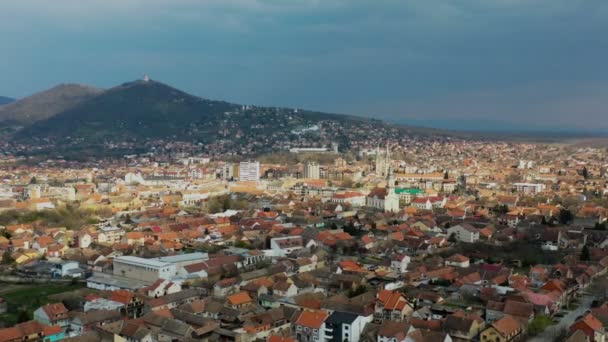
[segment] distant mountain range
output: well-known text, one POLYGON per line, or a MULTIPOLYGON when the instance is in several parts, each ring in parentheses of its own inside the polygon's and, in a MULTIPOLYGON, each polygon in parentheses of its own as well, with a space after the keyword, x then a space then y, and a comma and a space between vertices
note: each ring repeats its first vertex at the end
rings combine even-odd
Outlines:
POLYGON ((103 90, 87 86, 72 84, 62 84, 50 89, 10 103, 4 106, 0 107, 0 122, 10 122, 20 124, 29 124, 37 121, 46 119, 75 106, 103 92, 103 90))
POLYGON ((482 132, 488 134, 524 134, 532 136, 544 135, 559 136, 569 136, 586 135, 603 136, 608 133, 604 130, 592 130, 574 127, 570 126, 568 127, 549 125, 536 125, 529 123, 514 123, 505 121, 488 119, 421 119, 410 118, 391 121, 397 124, 406 123, 410 125, 433 128, 443 130, 471 132, 482 132))
POLYGON ((15 101, 15 99, 7 97, 1 96, 0 97, 0 106, 6 105, 15 101))
POLYGON ((160 147, 164 149, 167 143, 182 142, 196 146, 200 152, 253 154, 274 151, 283 151, 290 146, 328 146, 335 141, 343 148, 350 147, 352 142, 359 143, 400 139, 406 136, 446 137, 446 133, 431 129, 391 124, 375 119, 286 108, 241 105, 198 97, 153 80, 136 80, 105 90, 79 85, 62 85, 15 102, 0 109, 0 133, 5 132, 3 138, 16 144, 36 146, 35 150, 19 148, 20 151, 35 151, 40 154, 49 153, 80 155, 102 153, 110 149, 121 149, 121 153, 160 147))
POLYGON ((17 150, 26 153, 33 151, 41 155, 53 153, 84 155, 104 154, 111 149, 120 149, 120 152, 141 151, 152 148, 166 148, 167 143, 184 142, 204 153, 227 153, 252 154, 273 151, 281 151, 290 146, 328 146, 335 141, 343 148, 370 145, 416 136, 433 139, 456 138, 507 138, 509 133, 485 133, 458 132, 460 120, 431 128, 410 126, 411 122, 429 127, 428 122, 414 121, 392 123, 370 118, 276 107, 246 106, 194 96, 159 82, 147 79, 130 82, 105 90, 83 85, 64 84, 0 107, 0 138, 15 145, 17 150), (32 149, 23 146, 37 147, 32 149))

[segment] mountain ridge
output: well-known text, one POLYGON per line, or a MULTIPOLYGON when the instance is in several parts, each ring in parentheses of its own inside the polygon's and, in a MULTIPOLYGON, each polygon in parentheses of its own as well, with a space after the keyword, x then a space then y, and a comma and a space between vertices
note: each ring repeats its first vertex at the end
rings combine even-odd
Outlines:
POLYGON ((3 106, 11 103, 16 101, 16 99, 4 96, 0 96, 0 106, 3 106))
POLYGON ((210 154, 235 153, 252 155, 260 153, 283 151, 291 147, 320 147, 338 143, 343 149, 364 144, 375 144, 414 135, 438 137, 447 136, 443 131, 390 124, 379 119, 278 107, 249 106, 202 98, 153 80, 138 80, 113 87, 85 100, 79 102, 59 113, 25 125, 13 131, 8 139, 22 151, 27 150, 21 146, 33 146, 37 154, 52 153, 63 155, 104 153, 114 150, 113 155, 129 151, 141 151, 160 148, 166 149, 167 144, 180 145, 184 148, 210 154))
POLYGON ((12 122, 27 125, 37 121, 46 119, 74 106, 103 92, 103 90, 89 86, 71 83, 60 84, 49 89, 42 91, 0 107, 0 122, 12 122))

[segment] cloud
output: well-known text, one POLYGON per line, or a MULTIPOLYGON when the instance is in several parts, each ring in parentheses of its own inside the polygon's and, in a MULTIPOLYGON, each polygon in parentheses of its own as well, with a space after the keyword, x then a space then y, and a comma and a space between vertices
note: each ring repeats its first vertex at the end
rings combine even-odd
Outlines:
POLYGON ((197 94, 250 103, 285 105, 341 112, 379 114, 385 117, 415 113, 420 116, 464 115, 474 118, 494 115, 531 118, 558 117, 565 122, 577 108, 587 118, 592 118, 608 100, 606 96, 608 47, 604 38, 608 32, 608 1, 603 0, 87 0, 0 0, 0 29, 4 34, 4 46, 10 46, 0 60, 0 74, 19 82, 0 85, 0 94, 27 94, 57 82, 80 81, 109 86, 146 71, 197 94), (96 74, 91 73, 91 65, 101 68, 96 74))

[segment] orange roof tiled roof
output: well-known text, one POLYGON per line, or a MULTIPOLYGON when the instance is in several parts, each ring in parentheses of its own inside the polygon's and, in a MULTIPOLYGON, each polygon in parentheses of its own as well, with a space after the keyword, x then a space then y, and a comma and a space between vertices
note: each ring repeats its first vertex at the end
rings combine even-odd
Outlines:
POLYGON ((304 326, 308 328, 319 329, 328 317, 328 313, 324 311, 303 311, 300 315, 296 321, 296 325, 304 326))
POLYGON ((499 333, 505 337, 515 333, 521 329, 521 325, 518 320, 509 315, 505 315, 504 317, 496 321, 492 325, 499 333))
POLYGON ((228 302, 232 305, 241 305, 246 304, 251 302, 252 300, 248 293, 246 292, 240 292, 238 293, 227 297, 228 302))

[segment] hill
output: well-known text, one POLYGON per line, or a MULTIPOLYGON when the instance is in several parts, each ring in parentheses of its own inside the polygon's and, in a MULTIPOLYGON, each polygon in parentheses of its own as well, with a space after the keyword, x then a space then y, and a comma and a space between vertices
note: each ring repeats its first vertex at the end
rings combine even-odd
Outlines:
POLYGON ((0 97, 0 106, 9 104, 15 101, 15 99, 7 97, 1 96, 0 97))
POLYGON ((377 140, 400 139, 406 134, 416 134, 432 136, 441 136, 438 131, 430 129, 417 129, 404 126, 392 125, 374 119, 285 108, 240 105, 197 97, 159 82, 141 80, 123 84, 105 91, 62 112, 26 127, 13 136, 13 140, 23 144, 45 145, 53 151, 65 154, 104 153, 111 149, 124 151, 142 151, 152 147, 166 149, 168 144, 175 145, 179 142, 179 150, 196 147, 196 151, 213 154, 220 153, 255 154, 283 150, 287 147, 300 146, 327 146, 337 141, 344 149, 353 143, 372 144, 377 140))
POLYGON ((75 84, 62 84, 45 91, 37 93, 25 98, 0 107, 0 122, 23 124, 28 124, 51 117, 99 94, 103 91, 92 87, 75 84))

